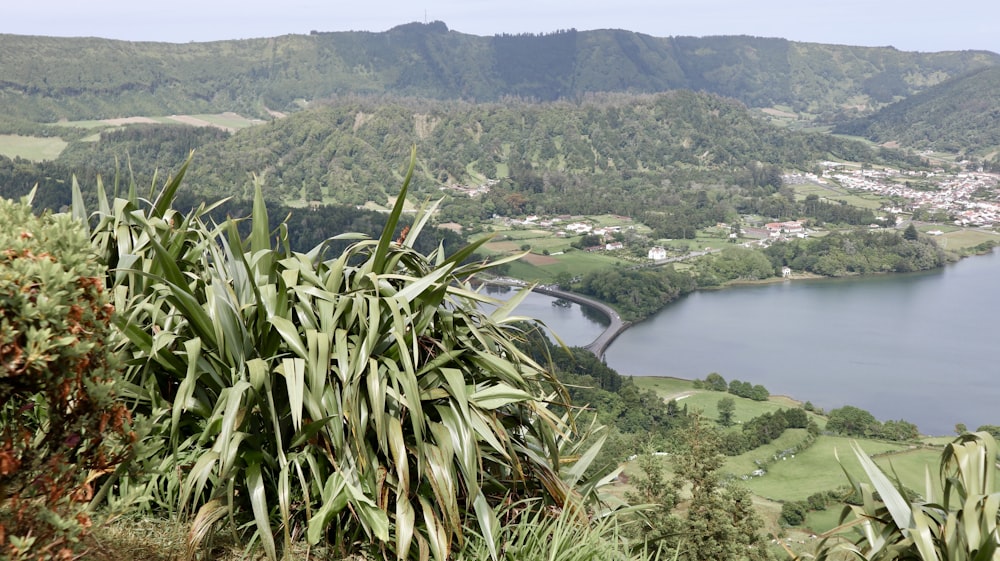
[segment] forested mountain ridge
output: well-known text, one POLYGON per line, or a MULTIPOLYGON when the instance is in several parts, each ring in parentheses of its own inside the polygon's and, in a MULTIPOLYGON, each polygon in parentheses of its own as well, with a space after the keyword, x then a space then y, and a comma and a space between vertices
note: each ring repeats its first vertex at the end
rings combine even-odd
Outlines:
POLYGON ((1000 147, 1000 68, 985 68, 970 75, 947 81, 884 108, 873 115, 838 126, 834 132, 863 136, 879 143, 896 142, 914 148, 953 152, 966 151, 973 154, 978 150, 990 150, 1000 147))
MULTIPOLYGON (((207 198, 245 195, 251 173, 263 176, 268 196, 277 201, 321 201, 360 205, 368 201, 385 202, 399 184, 409 149, 416 143, 418 160, 413 189, 423 197, 440 197, 439 187, 455 184, 474 185, 498 179, 480 212, 509 214, 527 210, 572 213, 610 211, 631 216, 649 209, 675 206, 690 185, 740 185, 751 189, 766 185, 768 194, 780 185, 780 168, 811 169, 814 161, 832 158, 855 161, 891 161, 898 165, 921 164, 920 160, 895 151, 874 151, 864 144, 824 134, 789 131, 767 123, 738 102, 716 95, 680 91, 651 95, 601 94, 575 102, 532 103, 521 101, 476 104, 452 101, 346 98, 327 104, 317 104, 283 119, 229 136, 188 127, 138 126, 103 133, 99 142, 73 142, 56 162, 64 168, 87 176, 87 169, 110 178, 119 162, 130 161, 132 169, 143 172, 170 167, 170 159, 180 161, 188 149, 198 150, 189 174, 189 185, 207 198)), ((469 197, 457 196, 452 203, 461 206, 472 203, 469 197)))
POLYGON ((574 99, 590 92, 650 93, 676 89, 699 90, 736 98, 755 108, 780 104, 817 114, 876 107, 948 79, 982 68, 1000 65, 1000 55, 982 51, 927 53, 902 52, 890 47, 873 48, 815 44, 741 36, 659 38, 621 30, 565 31, 542 35, 474 36, 451 30, 443 22, 405 24, 384 32, 337 32, 186 44, 133 42, 99 39, 0 35, 0 114, 35 122, 157 114, 235 111, 264 117, 269 109, 287 111, 300 107, 302 102, 346 94, 385 94, 488 102, 510 96, 541 100, 574 99))

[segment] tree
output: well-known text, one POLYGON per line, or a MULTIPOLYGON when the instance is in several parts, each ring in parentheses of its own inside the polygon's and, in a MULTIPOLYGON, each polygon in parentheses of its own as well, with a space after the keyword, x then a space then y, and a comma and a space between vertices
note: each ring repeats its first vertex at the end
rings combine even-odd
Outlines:
POLYGON ((572 274, 567 271, 561 271, 556 274, 554 279, 555 283, 559 288, 560 290, 569 291, 572 287, 572 274))
POLYGON ((879 432, 880 424, 870 412, 853 406, 845 406, 830 411, 826 427, 829 431, 850 436, 873 436, 879 432))
POLYGON ((674 478, 668 482, 663 472, 664 467, 659 457, 650 455, 639 462, 644 471, 635 484, 640 493, 626 497, 635 502, 650 502, 661 506, 651 514, 644 517, 638 535, 650 550, 660 550, 664 555, 652 559, 679 559, 683 561, 714 561, 719 559, 761 561, 771 558, 761 531, 763 525, 753 506, 750 493, 732 482, 724 483, 719 472, 724 460, 720 453, 721 439, 719 433, 703 422, 697 413, 690 417, 688 426, 680 432, 678 446, 672 457, 674 478), (681 499, 685 491, 691 493, 685 509, 681 499), (686 512, 683 516, 677 510, 686 512))
POLYGON ((748 493, 734 483, 723 484, 719 470, 724 462, 720 451, 720 437, 718 432, 702 422, 698 415, 693 415, 687 430, 682 431, 680 448, 674 457, 675 485, 681 484, 690 488, 691 497, 678 541, 679 559, 689 561, 732 560, 741 559, 760 560, 769 559, 770 555, 761 532, 763 524, 753 507, 748 493))
POLYGON ((713 391, 718 391, 722 392, 727 391, 727 385, 725 380, 720 374, 713 372, 706 376, 705 381, 705 387, 713 391))
POLYGON ((784 502, 781 509, 780 518, 781 522, 789 526, 797 526, 802 524, 805 520, 807 509, 801 502, 795 501, 784 502))
POLYGON ((729 397, 724 397, 717 402, 717 408, 719 413, 718 422, 724 427, 730 427, 733 423, 733 418, 735 410, 735 402, 733 398, 729 397))
POLYGON ((910 241, 915 241, 919 238, 918 232, 914 224, 911 222, 904 231, 903 238, 910 241))

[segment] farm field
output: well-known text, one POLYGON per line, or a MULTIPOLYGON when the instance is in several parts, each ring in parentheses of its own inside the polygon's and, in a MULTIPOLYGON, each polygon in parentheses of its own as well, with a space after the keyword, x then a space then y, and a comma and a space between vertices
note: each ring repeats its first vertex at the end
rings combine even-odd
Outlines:
MULTIPOLYGON (((944 233, 944 234, 935 238, 944 249, 959 250, 975 246, 988 241, 1000 242, 1000 234, 987 230, 966 228, 944 233)), ((932 228, 942 230, 944 228, 932 228)))
MULTIPOLYGON (((717 401, 725 397, 732 397, 735 403, 734 422, 741 423, 766 413, 772 413, 778 410, 799 407, 801 403, 786 396, 772 396, 766 401, 757 401, 738 397, 728 393, 695 388, 693 381, 670 377, 648 376, 633 376, 633 380, 638 388, 652 390, 665 399, 676 398, 679 405, 687 405, 690 410, 700 410, 704 418, 714 420, 718 417, 717 401)), ((810 413, 810 418, 814 419, 821 427, 825 426, 825 418, 810 413)))
POLYGON ((823 199, 838 201, 842 200, 853 206, 875 210, 887 203, 888 199, 879 196, 872 193, 850 190, 832 183, 821 185, 809 183, 791 185, 797 200, 802 201, 809 195, 814 194, 823 199))
POLYGON ((602 270, 614 265, 618 261, 613 254, 609 255, 603 252, 590 252, 576 250, 560 255, 548 255, 532 254, 510 264, 509 275, 531 282, 550 283, 555 281, 558 274, 565 271, 574 276, 586 274, 593 271, 602 270))
POLYGON ((62 152, 68 143, 57 137, 39 137, 15 135, 0 135, 0 155, 12 158, 21 158, 32 161, 44 161, 56 159, 62 152))
POLYGON ((130 124, 185 124, 195 126, 213 126, 233 131, 265 122, 258 119, 249 119, 235 113, 227 112, 219 114, 180 115, 162 116, 139 116, 120 118, 113 118, 97 120, 64 121, 52 124, 64 127, 91 129, 115 127, 130 124))
MULTIPOLYGON (((848 471, 857 477, 863 473, 851 447, 853 438, 823 435, 809 448, 783 461, 776 462, 769 467, 767 476, 747 480, 746 485, 753 493, 774 500, 803 500, 815 492, 835 489, 848 484, 847 480, 837 460, 838 454, 840 460, 848 471)), ((907 444, 862 439, 859 444, 867 455, 909 450, 907 444)), ((914 462, 907 462, 904 469, 897 465, 897 472, 904 484, 913 488, 923 488, 924 471, 921 465, 918 471, 914 462)), ((887 455, 878 462, 889 460, 887 455)), ((936 455, 932 463, 936 465, 936 455)))

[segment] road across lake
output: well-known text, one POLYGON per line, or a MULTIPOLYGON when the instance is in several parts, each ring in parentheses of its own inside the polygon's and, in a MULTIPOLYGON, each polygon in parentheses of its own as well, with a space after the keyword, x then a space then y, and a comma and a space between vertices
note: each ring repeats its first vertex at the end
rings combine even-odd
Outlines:
POLYGON ((579 294, 564 291, 546 286, 535 286, 532 291, 542 294, 578 303, 599 311, 609 318, 609 326, 592 342, 584 347, 602 359, 607 348, 621 332, 625 330, 631 323, 622 320, 619 314, 612 308, 604 303, 579 294))

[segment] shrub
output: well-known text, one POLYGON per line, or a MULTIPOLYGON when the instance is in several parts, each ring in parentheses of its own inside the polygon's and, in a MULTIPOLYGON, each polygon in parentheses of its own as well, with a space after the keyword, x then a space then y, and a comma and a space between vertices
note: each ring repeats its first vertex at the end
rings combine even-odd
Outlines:
POLYGON ((105 203, 92 239, 110 262, 118 263, 116 289, 128 295, 130 315, 120 323, 130 340, 128 381, 139 391, 134 403, 159 429, 144 443, 150 450, 144 476, 122 475, 121 488, 141 489, 149 504, 193 515, 191 549, 218 524, 228 524, 274 559, 298 537, 337 544, 345 555, 362 552, 384 557, 448 559, 461 548, 471 528, 496 556, 497 504, 522 497, 544 497, 546 504, 561 508, 579 499, 577 487, 589 462, 567 463, 566 458, 593 458, 566 441, 572 426, 549 409, 548 401, 565 403, 565 391, 551 374, 513 345, 520 328, 507 315, 521 298, 515 297, 506 305, 473 291, 465 281, 484 266, 464 263, 477 246, 425 256, 412 248, 432 209, 399 235, 394 233, 405 198, 405 183, 382 237, 342 236, 357 241, 341 254, 327 259, 322 245, 305 255, 289 251, 284 224, 272 231, 258 184, 248 239, 241 239, 232 220, 218 228, 205 223, 205 208, 184 216, 169 208, 183 172, 147 207, 134 198, 105 203), (491 313, 482 312, 481 301, 499 307, 491 313))
POLYGON ((807 511, 806 506, 800 502, 794 501, 783 503, 779 520, 784 524, 791 526, 798 526, 804 522, 807 511))
POLYGON ((113 309, 103 288, 103 270, 98 266, 85 232, 69 216, 53 215, 34 216, 27 201, 17 203, 0 199, 0 312, 0 520, 0 557, 40 559, 66 557, 81 547, 78 541, 88 521, 79 504, 91 499, 95 477, 112 470, 122 458, 129 423, 127 411, 114 398, 119 363, 113 351, 117 337, 111 322, 113 309))

